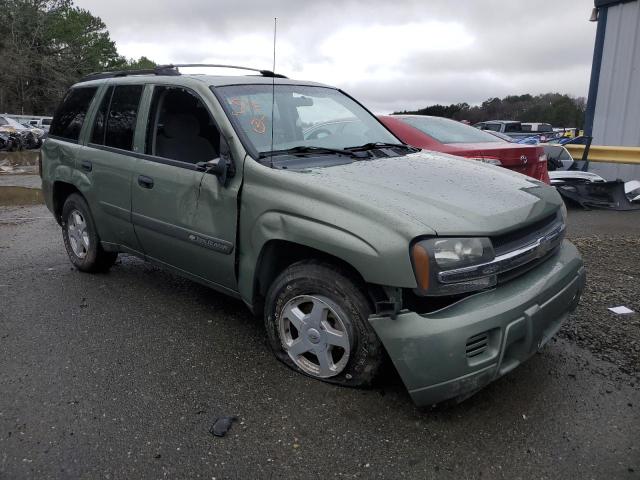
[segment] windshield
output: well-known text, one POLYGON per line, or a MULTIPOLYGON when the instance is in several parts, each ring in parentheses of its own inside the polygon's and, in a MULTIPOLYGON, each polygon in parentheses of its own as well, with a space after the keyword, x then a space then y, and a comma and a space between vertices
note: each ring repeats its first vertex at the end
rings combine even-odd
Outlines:
POLYGON ((444 144, 461 143, 472 143, 501 142, 502 140, 481 130, 456 121, 445 118, 423 116, 425 117, 398 117, 403 121, 433 138, 439 142, 444 144))
POLYGON ((272 85, 241 85, 218 87, 215 90, 220 96, 236 129, 241 132, 258 154, 281 151, 299 147, 342 149, 373 143, 389 143, 402 145, 378 120, 349 97, 334 89, 323 87, 288 85, 275 85, 275 96, 272 96, 272 85), (273 100, 273 149, 271 126, 272 102, 273 100))

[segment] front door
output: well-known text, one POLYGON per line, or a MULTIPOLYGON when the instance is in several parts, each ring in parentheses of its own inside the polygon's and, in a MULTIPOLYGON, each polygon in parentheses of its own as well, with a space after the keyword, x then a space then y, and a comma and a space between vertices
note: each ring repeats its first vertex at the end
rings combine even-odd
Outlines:
POLYGON ((236 291, 235 262, 238 181, 224 187, 214 175, 196 170, 196 163, 208 161, 220 156, 221 136, 211 114, 197 94, 184 88, 171 86, 155 86, 152 93, 143 155, 139 157, 132 188, 132 220, 136 234, 147 257, 154 261, 170 266, 182 272, 213 283, 226 290, 236 291))

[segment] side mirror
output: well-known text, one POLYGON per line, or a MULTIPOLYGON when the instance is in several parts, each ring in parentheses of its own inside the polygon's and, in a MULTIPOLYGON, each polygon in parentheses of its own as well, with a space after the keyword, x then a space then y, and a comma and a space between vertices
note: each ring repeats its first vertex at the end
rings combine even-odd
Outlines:
POLYGON ((220 156, 209 161, 196 163, 196 170, 206 173, 211 173, 217 177, 221 185, 226 187, 229 179, 235 176, 235 168, 230 149, 226 139, 220 134, 220 156))
POLYGON ((229 167, 227 162, 220 157, 218 157, 213 159, 206 162, 200 162, 196 163, 196 169, 203 172, 212 174, 216 176, 222 185, 226 185, 228 174, 229 167))

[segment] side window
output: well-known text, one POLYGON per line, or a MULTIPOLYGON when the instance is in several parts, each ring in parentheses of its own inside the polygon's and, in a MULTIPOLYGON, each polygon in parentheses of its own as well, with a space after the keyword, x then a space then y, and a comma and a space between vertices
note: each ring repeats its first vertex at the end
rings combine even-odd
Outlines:
POLYGON ((69 90, 62 103, 58 109, 51 123, 50 134, 56 136, 75 141, 79 138, 80 132, 90 104, 97 90, 97 87, 87 87, 83 88, 76 88, 69 90))
POLYGON ((105 130, 106 120, 114 88, 112 85, 107 90, 104 95, 100 106, 95 118, 90 143, 104 145, 105 137, 105 130))
POLYGON ((105 138, 104 145, 125 150, 132 150, 137 114, 143 88, 143 85, 121 85, 115 87, 111 100, 110 107, 107 116, 105 138))
POLYGON ((147 154, 188 163, 205 162, 220 156, 220 134, 207 109, 199 97, 187 90, 179 87, 156 86, 153 93, 146 135, 145 152, 147 154))

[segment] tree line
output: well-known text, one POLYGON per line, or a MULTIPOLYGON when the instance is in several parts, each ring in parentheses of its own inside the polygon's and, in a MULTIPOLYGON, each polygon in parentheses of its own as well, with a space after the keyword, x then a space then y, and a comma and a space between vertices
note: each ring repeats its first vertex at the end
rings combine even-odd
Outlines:
POLYGON ((93 72, 121 68, 148 68, 155 64, 145 57, 135 60, 126 58, 118 54, 115 44, 102 20, 86 10, 74 6, 72 0, 0 0, 0 112, 32 115, 51 115, 68 87, 83 76, 93 72))
POLYGON ((565 94, 553 93, 547 93, 534 96, 529 94, 519 95, 510 95, 503 98, 490 98, 478 105, 472 106, 467 103, 460 103, 448 105, 437 104, 413 111, 394 112, 398 114, 406 114, 427 115, 451 118, 457 120, 466 120, 472 123, 489 120, 515 120, 525 122, 540 122, 549 123, 556 127, 583 127, 586 104, 584 97, 575 98, 565 94))

